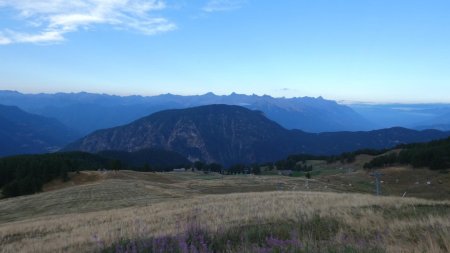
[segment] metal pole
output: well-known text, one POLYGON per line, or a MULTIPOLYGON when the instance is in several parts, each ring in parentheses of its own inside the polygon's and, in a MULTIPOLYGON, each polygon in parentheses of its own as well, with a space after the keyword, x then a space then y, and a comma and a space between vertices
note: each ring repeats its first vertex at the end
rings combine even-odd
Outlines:
POLYGON ((376 172, 371 174, 371 176, 375 177, 376 185, 376 195, 379 196, 381 195, 381 176, 385 175, 381 173, 380 174, 377 170, 376 172))

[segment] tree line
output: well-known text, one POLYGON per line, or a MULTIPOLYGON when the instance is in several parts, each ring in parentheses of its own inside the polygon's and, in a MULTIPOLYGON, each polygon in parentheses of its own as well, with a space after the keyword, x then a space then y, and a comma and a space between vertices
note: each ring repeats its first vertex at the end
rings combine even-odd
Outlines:
MULTIPOLYGON (((225 168, 221 165, 216 163, 206 163, 199 161, 194 163, 184 162, 181 158, 178 165, 166 163, 166 161, 173 161, 171 154, 166 154, 167 158, 157 165, 146 163, 140 166, 130 162, 136 158, 132 159, 115 154, 107 157, 96 154, 80 152, 57 153, 38 155, 26 155, 10 157, 0 159, 0 187, 3 197, 11 197, 35 193, 41 191, 44 184, 55 179, 69 180, 68 173, 84 170, 96 170, 100 169, 115 170, 121 170, 125 169, 148 172, 158 172, 171 171, 175 168, 193 168, 198 171, 213 172, 224 174, 261 174, 263 168, 309 172, 313 169, 311 165, 307 165, 307 160, 323 160, 329 163, 337 162, 348 163, 355 161, 356 156, 363 154, 377 156, 363 167, 370 169, 389 166, 397 164, 409 164, 415 167, 428 167, 434 170, 450 169, 450 138, 443 140, 420 144, 399 145, 396 149, 403 149, 399 152, 391 152, 385 155, 379 156, 388 150, 379 150, 365 149, 353 152, 349 152, 334 156, 316 156, 303 154, 291 155, 286 158, 273 163, 255 164, 250 165, 238 164, 225 168)), ((137 156, 147 157, 148 154, 142 153, 137 156)))
POLYGON ((74 152, 70 153, 59 153, 39 155, 25 155, 9 157, 0 159, 0 186, 3 197, 10 197, 30 194, 41 191, 44 184, 53 180, 59 178, 65 181, 68 180, 68 173, 80 170, 91 170, 104 166, 107 162, 106 160, 91 154, 79 152, 74 152))
POLYGON ((395 165, 411 165, 416 168, 427 167, 433 170, 444 170, 450 168, 450 138, 427 143, 403 145, 396 147, 403 149, 399 152, 395 152, 374 158, 371 162, 366 163, 364 167, 368 169, 379 168, 395 165))
POLYGON ((66 182, 69 178, 69 172, 78 172, 84 170, 98 170, 102 169, 109 170, 123 170, 125 169, 138 171, 153 172, 171 171, 175 168, 186 167, 190 167, 191 163, 184 163, 177 166, 173 166, 164 164, 155 165, 151 165, 147 163, 141 166, 130 165, 127 160, 118 158, 106 157, 97 154, 93 154, 82 152, 70 152, 66 153, 58 153, 35 155, 24 155, 8 157, 0 159, 0 183, 1 195, 4 197, 12 197, 36 193, 42 191, 42 187, 47 183, 58 178, 66 182))

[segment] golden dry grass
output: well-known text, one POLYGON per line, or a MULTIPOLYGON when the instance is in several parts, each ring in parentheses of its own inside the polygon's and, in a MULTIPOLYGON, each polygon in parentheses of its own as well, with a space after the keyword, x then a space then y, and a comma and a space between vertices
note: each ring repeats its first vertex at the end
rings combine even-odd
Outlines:
MULTIPOLYGON (((212 230, 248 224, 259 224, 273 222, 289 222, 300 217, 311 217, 316 214, 337 219, 361 234, 370 234, 380 230, 384 233, 387 252, 445 252, 450 249, 449 241, 442 238, 450 238, 450 202, 396 197, 377 197, 361 194, 304 191, 305 183, 304 179, 273 177, 240 176, 223 178, 216 175, 134 173, 133 172, 120 172, 124 174, 103 175, 104 179, 76 186, 39 194, 0 201, 0 252, 90 252, 99 250, 99 242, 106 246, 116 243, 121 239, 137 239, 157 235, 174 235, 181 232, 193 219, 212 230), (280 184, 284 185, 283 191, 273 192, 280 184), (242 191, 247 193, 210 194, 242 191), (440 212, 433 212, 434 206, 439 207, 440 212)), ((315 190, 322 189, 324 185, 319 182, 307 185, 315 190)))
POLYGON ((79 175, 73 175, 76 179, 65 183, 58 184, 54 182, 49 184, 54 188, 60 189, 32 195, 0 200, 0 223, 15 221, 39 217, 71 213, 81 213, 127 207, 145 206, 156 203, 177 199, 182 199, 209 194, 219 194, 241 192, 250 192, 273 191, 278 189, 289 190, 325 190, 324 185, 312 180, 306 186, 304 178, 277 177, 259 177, 251 175, 241 176, 227 176, 223 178, 219 175, 215 174, 206 175, 201 173, 146 173, 127 171, 122 171, 117 173, 83 172, 79 175), (97 178, 94 180, 85 180, 85 178, 97 178))
MULTIPOLYGON (((96 235, 105 245, 110 245, 122 238, 142 238, 146 236, 178 233, 190 220, 195 219, 212 229, 258 222, 288 220, 300 216, 310 217, 315 214, 337 217, 356 230, 366 231, 373 230, 383 231, 387 229, 393 234, 400 234, 409 233, 410 229, 418 230, 438 225, 446 229, 441 230, 443 238, 449 238, 450 220, 449 214, 442 216, 428 216, 403 220, 393 220, 389 221, 369 207, 376 206, 393 209, 405 207, 411 209, 415 205, 432 205, 437 203, 418 199, 380 198, 356 194, 347 194, 303 192, 268 192, 266 193, 253 193, 235 194, 195 197, 191 199, 165 202, 143 207, 138 207, 88 213, 63 215, 9 223, 0 226, 1 252, 59 252, 63 251, 76 252, 95 251, 98 247, 92 238, 96 235), (360 219, 354 219, 354 207, 359 209, 360 219)), ((390 241, 388 247, 391 252, 413 252, 437 244, 435 236, 424 234, 424 238, 413 243, 406 243, 396 238, 390 241)))

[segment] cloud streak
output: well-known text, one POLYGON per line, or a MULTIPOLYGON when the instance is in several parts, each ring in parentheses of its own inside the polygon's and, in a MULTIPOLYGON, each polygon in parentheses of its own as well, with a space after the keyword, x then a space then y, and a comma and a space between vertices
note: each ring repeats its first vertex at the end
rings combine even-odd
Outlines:
POLYGON ((203 8, 203 11, 208 12, 218 12, 229 11, 239 9, 248 1, 245 0, 209 0, 203 8))
POLYGON ((176 25, 169 20, 163 17, 154 15, 159 11, 163 10, 167 7, 164 2, 160 0, 47 0, 0 0, 0 9, 7 8, 17 14, 20 21, 25 21, 27 27, 26 31, 11 30, 11 28, 6 28, 0 32, 0 45, 4 45, 16 43, 55 43, 64 41, 67 33, 75 32, 81 29, 89 29, 96 25, 106 25, 125 30, 131 30, 146 35, 153 35, 159 33, 171 31, 176 29, 176 25))

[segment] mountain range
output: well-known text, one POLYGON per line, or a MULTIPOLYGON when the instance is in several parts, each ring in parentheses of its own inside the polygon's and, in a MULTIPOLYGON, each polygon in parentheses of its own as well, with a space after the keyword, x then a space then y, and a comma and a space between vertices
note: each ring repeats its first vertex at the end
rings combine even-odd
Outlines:
POLYGON ((58 121, 54 119, 28 113, 23 111, 17 107, 0 105, 0 157, 3 156, 18 154, 39 153, 44 153, 58 150, 69 142, 73 141, 80 137, 78 135, 58 121))
POLYGON ((192 161, 199 160, 207 162, 216 162, 226 166, 238 163, 268 162, 283 158, 288 155, 293 154, 331 155, 366 148, 381 149, 393 147, 400 144, 428 141, 448 137, 450 133, 433 130, 418 131, 401 128, 394 128, 363 132, 339 132, 309 133, 299 130, 288 130, 277 123, 267 118, 263 112, 249 109, 240 106, 220 105, 209 105, 183 109, 178 109, 162 111, 140 119, 126 125, 97 131, 67 146, 64 151, 76 150, 95 153, 106 150, 136 151, 148 148, 158 148, 178 152, 192 161))
POLYGON ((217 104, 239 105, 254 110, 260 110, 268 117, 288 129, 299 129, 309 132, 340 131, 353 131, 374 129, 373 124, 347 106, 338 104, 334 101, 320 98, 305 97, 299 98, 274 98, 270 96, 244 95, 233 93, 229 95, 220 96, 210 93, 194 96, 182 96, 169 94, 154 96, 115 96, 103 94, 79 93, 33 94, 24 94, 13 91, 0 91, 0 104, 17 106, 29 112, 57 119, 64 124, 78 131, 79 135, 85 135, 99 129, 108 128, 125 124, 158 111, 170 109, 179 109, 204 105, 217 104))
MULTIPOLYGON (((298 136, 303 136, 298 143, 303 143, 300 147, 275 140, 268 142, 289 147, 280 151, 273 152, 272 156, 277 158, 288 152, 301 152, 317 154, 332 154, 368 146, 382 148, 395 144, 395 134, 405 133, 410 130, 394 127, 401 126, 417 130, 436 129, 444 131, 450 130, 450 106, 445 104, 422 104, 402 105, 398 104, 382 105, 356 104, 345 105, 321 98, 274 98, 269 96, 243 95, 234 93, 226 96, 219 96, 212 93, 195 96, 183 96, 168 94, 156 96, 115 96, 103 94, 81 93, 25 94, 13 91, 0 91, 0 103, 12 106, 4 106, 0 115, 0 156, 55 151, 73 141, 100 129, 106 129, 125 125, 156 112, 172 109, 181 109, 214 104, 221 104, 241 106, 253 111, 258 111, 265 120, 269 119, 278 126, 267 129, 280 129, 298 133, 294 137, 273 133, 282 140, 297 140, 298 136), (378 145, 375 133, 391 135, 378 145), (370 132, 366 131, 382 128, 393 128, 370 132), (314 138, 305 132, 317 133, 314 138)), ((205 159, 209 161, 259 161, 260 154, 249 154, 244 158, 232 153, 219 155, 214 150, 212 155, 203 155, 187 152, 194 159, 205 159)), ((397 143, 415 141, 414 136, 424 135, 423 132, 408 132, 409 139, 400 139, 397 143)), ((159 142, 155 147, 169 147, 159 142)), ((243 133, 242 136, 252 136, 252 133, 243 133)), ((437 133, 432 131, 425 131, 424 133, 437 133)), ((263 136, 256 136, 253 138, 266 138, 263 136)), ((423 141, 419 137, 416 141, 423 141)), ((231 144, 230 148, 237 148, 231 144)), ((253 123, 249 120, 248 125, 253 123)), ((223 139, 228 137, 224 134, 223 139)))

